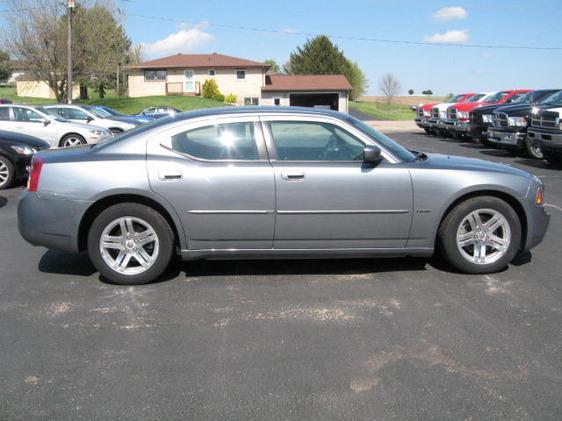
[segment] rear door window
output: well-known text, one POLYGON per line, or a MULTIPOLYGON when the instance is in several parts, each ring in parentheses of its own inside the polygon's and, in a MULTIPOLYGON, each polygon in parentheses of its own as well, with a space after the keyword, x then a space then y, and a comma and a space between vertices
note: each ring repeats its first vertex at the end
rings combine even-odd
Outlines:
POLYGON ((26 108, 18 107, 12 107, 14 117, 14 121, 23 122, 42 122, 43 118, 41 115, 34 111, 26 108))

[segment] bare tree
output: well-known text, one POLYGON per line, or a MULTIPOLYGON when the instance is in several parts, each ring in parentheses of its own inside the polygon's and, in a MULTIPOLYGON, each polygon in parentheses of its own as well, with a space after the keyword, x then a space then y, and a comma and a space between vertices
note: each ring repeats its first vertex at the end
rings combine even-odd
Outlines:
POLYGON ((389 73, 382 77, 379 83, 379 88, 381 92, 386 98, 387 109, 389 109, 394 97, 397 94, 401 87, 400 83, 396 77, 393 74, 389 73))

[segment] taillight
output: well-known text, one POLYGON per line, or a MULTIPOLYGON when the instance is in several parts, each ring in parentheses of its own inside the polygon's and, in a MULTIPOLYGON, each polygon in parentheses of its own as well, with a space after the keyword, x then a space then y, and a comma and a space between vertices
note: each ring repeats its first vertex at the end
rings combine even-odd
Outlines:
POLYGON ((28 183, 27 188, 29 192, 37 192, 38 188, 40 176, 43 165, 43 160, 38 157, 33 157, 32 160, 30 173, 28 179, 28 183))

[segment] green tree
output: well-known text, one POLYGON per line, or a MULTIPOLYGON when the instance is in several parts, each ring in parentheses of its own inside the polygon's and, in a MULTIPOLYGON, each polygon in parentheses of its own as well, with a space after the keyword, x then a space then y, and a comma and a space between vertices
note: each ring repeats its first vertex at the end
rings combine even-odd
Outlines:
POLYGON ((408 93, 410 96, 414 94, 415 93, 413 89, 409 89, 408 93))
POLYGON ((11 63, 9 54, 7 52, 0 50, 0 81, 6 81, 10 78, 11 74, 11 63))
POLYGON ((302 47, 299 47, 291 54, 288 62, 284 67, 285 72, 289 74, 344 74, 353 87, 352 98, 356 98, 366 91, 367 83, 367 79, 357 64, 350 61, 338 47, 332 43, 327 36, 321 35, 307 41, 302 47))
POLYGON ((207 79, 204 83, 202 89, 202 96, 205 98, 219 100, 222 95, 222 99, 224 102, 224 97, 220 92, 219 88, 216 81, 213 79, 207 79))
POLYGON ((273 73, 279 73, 281 72, 281 68, 280 67, 274 59, 269 59, 265 60, 265 63, 269 65, 270 67, 269 71, 273 73))

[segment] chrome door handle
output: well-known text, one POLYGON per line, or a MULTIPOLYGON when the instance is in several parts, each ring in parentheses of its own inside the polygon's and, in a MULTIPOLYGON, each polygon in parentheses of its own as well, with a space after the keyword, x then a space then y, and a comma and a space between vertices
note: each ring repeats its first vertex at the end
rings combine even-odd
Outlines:
POLYGON ((184 177, 182 171, 178 170, 160 170, 158 175, 160 180, 167 181, 175 181, 180 180, 184 177))
POLYGON ((281 175, 282 179, 289 181, 302 181, 305 177, 305 173, 300 171, 292 171, 290 172, 282 172, 281 175))

